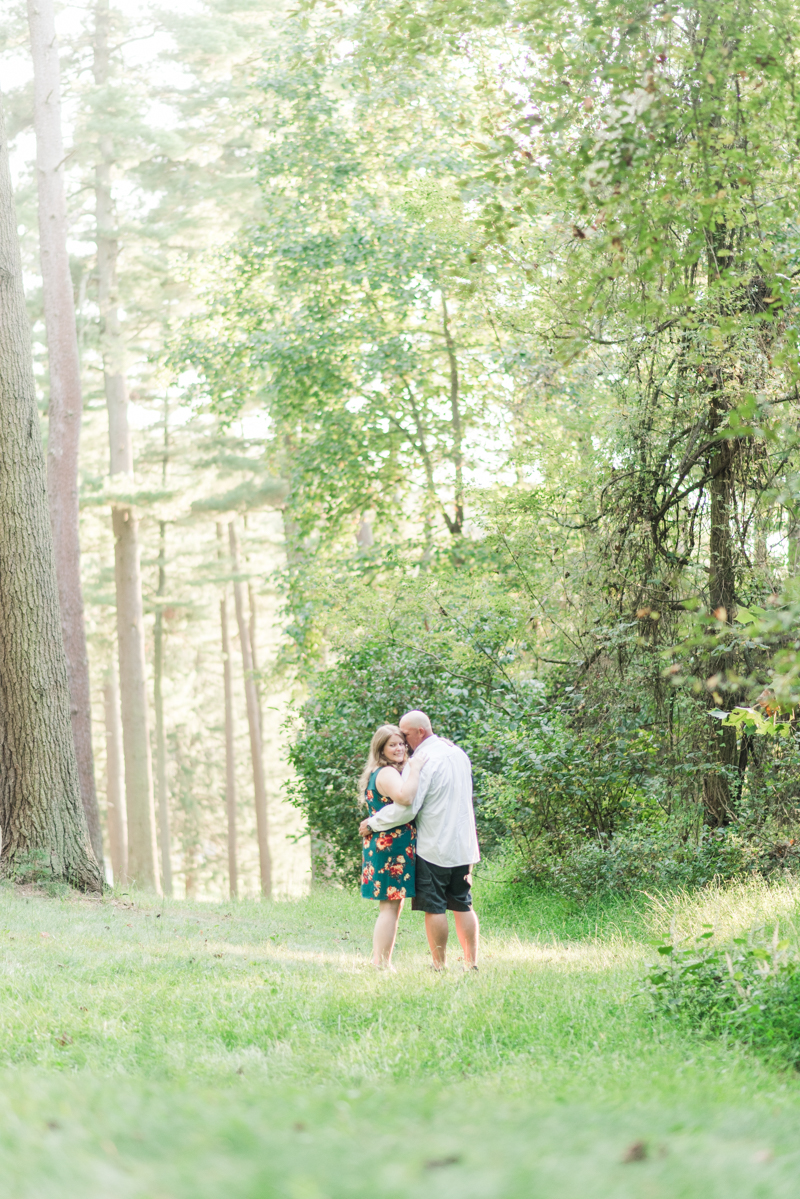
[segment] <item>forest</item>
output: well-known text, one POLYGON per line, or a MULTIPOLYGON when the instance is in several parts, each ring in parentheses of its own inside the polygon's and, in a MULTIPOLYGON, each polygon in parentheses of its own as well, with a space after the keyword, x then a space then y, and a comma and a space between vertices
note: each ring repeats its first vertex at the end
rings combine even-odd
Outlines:
MULTIPOLYGON (((306 885, 309 850, 317 873, 347 883, 357 863, 355 776, 372 728, 407 707, 423 708, 473 759, 481 839, 489 851, 513 856, 521 873, 579 895, 656 878, 684 882, 792 867, 797 810, 795 577, 798 561, 794 7, 544 4, 302 6, 296 11, 234 3, 168 10, 64 7, 58 54, 48 51, 49 6, 5 19, 6 109, 36 393, 43 435, 80 791, 95 856, 110 878, 191 896, 264 892, 296 893, 306 885)), ((10 814, 3 861, 46 849, 10 814)))
POLYGON ((789 0, 171 0, 7 0, 0 19, 0 945, 0 1063, 15 1131, 0 1153, 20 1195, 102 1196, 111 1177, 131 1195, 321 1196, 451 1194, 572 1196, 793 1195, 800 969, 800 375, 800 10, 789 0), (402 915, 397 950, 403 1000, 366 972, 369 906, 360 900, 362 798, 357 785, 375 730, 415 709, 469 755, 481 861, 474 878, 487 958, 479 977, 421 978, 422 922, 402 915), (393 1090, 407 1102, 402 1120, 357 1157, 380 1100, 393 1090), (174 1145, 146 1108, 176 1111, 174 1145))

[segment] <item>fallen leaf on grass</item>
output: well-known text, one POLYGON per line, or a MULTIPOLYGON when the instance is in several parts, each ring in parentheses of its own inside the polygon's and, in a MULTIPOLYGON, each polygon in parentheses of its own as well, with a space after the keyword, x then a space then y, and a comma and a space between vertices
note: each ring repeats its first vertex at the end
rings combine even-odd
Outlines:
POLYGON ((621 1160, 625 1164, 643 1161, 647 1159, 648 1153, 647 1142, 640 1140, 632 1143, 626 1150, 621 1160))
POLYGON ((66 1046, 73 1043, 73 1038, 65 1034, 56 1038, 59 1045, 66 1046))
POLYGON ((41 932, 40 934, 41 938, 52 939, 52 935, 50 933, 46 932, 41 932))

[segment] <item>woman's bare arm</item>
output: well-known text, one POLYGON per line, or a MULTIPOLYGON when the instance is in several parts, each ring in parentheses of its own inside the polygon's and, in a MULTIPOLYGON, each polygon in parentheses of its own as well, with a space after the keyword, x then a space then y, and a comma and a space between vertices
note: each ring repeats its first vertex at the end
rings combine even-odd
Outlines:
POLYGON ((408 773, 404 779, 393 767, 384 767, 376 777, 376 788, 380 795, 404 806, 409 806, 413 803, 417 790, 419 779, 420 770, 427 760, 427 756, 423 754, 415 754, 411 759, 408 773))

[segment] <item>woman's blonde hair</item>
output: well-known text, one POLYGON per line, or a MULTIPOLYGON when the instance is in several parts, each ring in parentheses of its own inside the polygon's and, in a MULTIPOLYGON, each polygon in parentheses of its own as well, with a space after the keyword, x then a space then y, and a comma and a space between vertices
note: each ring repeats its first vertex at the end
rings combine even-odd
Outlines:
POLYGON ((369 778, 374 771, 385 766, 391 766, 397 768, 395 763, 388 760, 384 752, 388 741, 394 736, 402 736, 400 728, 392 724, 384 724, 377 729, 372 738, 368 757, 360 777, 358 787, 360 804, 365 804, 364 794, 369 778))

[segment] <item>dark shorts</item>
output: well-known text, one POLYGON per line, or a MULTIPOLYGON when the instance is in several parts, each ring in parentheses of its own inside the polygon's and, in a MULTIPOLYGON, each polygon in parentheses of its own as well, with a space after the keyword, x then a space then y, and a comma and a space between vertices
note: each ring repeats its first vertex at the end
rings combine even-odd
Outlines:
POLYGON ((429 862, 418 855, 416 859, 416 892, 412 902, 412 910, 436 914, 443 914, 448 910, 464 912, 472 910, 472 899, 470 887, 471 866, 444 867, 429 862))

